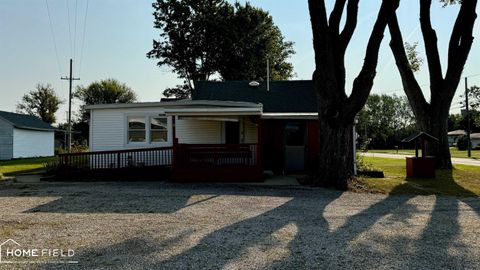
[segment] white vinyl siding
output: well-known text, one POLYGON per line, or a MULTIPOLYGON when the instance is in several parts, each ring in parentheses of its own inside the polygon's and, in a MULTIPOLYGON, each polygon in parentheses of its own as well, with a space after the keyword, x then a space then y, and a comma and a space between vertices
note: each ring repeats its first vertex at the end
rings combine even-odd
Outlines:
MULTIPOLYGON (((163 108, 120 108, 116 109, 94 109, 91 111, 90 130, 90 151, 104 151, 143 148, 160 147, 173 145, 173 136, 172 117, 168 116, 168 138, 167 142, 151 143, 128 143, 127 137, 128 129, 128 117, 146 117, 147 119, 163 115, 164 111, 163 108)), ((176 135, 179 143, 190 144, 221 144, 225 142, 224 133, 224 122, 215 120, 187 118, 177 117, 175 122, 176 128, 176 135)), ((240 121, 243 138, 244 143, 257 143, 257 126, 246 117, 240 121)))
POLYGON ((20 129, 14 128, 13 131, 13 158, 41 157, 52 156, 54 155, 54 131, 41 131, 20 129))
POLYGON ((92 116, 90 121, 91 129, 90 151, 97 151, 120 150, 125 148, 126 125, 125 121, 125 117, 123 112, 119 110, 96 110, 92 116))
POLYGON ((176 135, 178 139, 179 143, 190 144, 220 144, 224 142, 223 134, 222 130, 223 122, 219 121, 202 120, 190 119, 176 119, 176 135))
POLYGON ((248 119, 244 119, 243 123, 244 133, 244 138, 243 143, 251 144, 253 143, 257 143, 258 141, 258 130, 257 125, 253 123, 248 119))
POLYGON ((0 160, 8 160, 13 158, 13 127, 11 124, 0 119, 0 160))
POLYGON ((149 119, 151 117, 157 117, 164 114, 163 108, 120 108, 116 109, 100 109, 91 111, 90 128, 90 151, 104 151, 130 149, 141 148, 147 148, 172 146, 172 141, 171 117, 168 117, 168 142, 152 143, 147 142, 143 143, 128 143, 127 134, 128 136, 128 117, 144 117, 149 119))

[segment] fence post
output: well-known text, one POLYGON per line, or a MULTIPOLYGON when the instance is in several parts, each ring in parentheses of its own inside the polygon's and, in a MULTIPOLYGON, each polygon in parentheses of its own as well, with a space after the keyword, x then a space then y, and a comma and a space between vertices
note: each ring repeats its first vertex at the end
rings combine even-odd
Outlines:
POLYGON ((120 157, 120 152, 118 152, 117 155, 117 167, 118 169, 121 168, 120 161, 121 160, 120 157))

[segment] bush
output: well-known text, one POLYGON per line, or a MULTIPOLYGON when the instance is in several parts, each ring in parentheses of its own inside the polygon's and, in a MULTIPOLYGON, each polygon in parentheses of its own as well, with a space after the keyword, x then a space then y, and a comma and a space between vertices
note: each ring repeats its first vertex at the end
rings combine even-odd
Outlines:
POLYGON ((463 135, 459 137, 457 141, 457 149, 463 151, 467 150, 468 146, 468 140, 467 136, 463 135))

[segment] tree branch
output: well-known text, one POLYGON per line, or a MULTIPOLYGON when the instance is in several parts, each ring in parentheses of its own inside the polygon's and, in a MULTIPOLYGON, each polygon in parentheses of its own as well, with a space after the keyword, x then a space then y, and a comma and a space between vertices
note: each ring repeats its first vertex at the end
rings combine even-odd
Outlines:
POLYGON ((475 10, 476 10, 477 0, 462 0, 461 8, 457 17, 450 39, 448 57, 448 67, 445 80, 451 95, 454 95, 457 87, 465 64, 472 46, 473 40, 473 28, 477 16, 475 10))
POLYGON ((346 21, 345 26, 340 35, 340 44, 341 52, 345 52, 356 28, 358 15, 358 6, 359 0, 349 0, 347 6, 347 17, 346 21))
POLYGON ((324 55, 325 47, 332 43, 328 34, 328 27, 326 14, 326 10, 324 0, 309 0, 309 10, 312 28, 313 37, 313 41, 315 53, 316 66, 321 66, 324 60, 324 55))
POLYGON ((331 30, 332 34, 338 35, 339 33, 340 22, 342 17, 344 8, 347 0, 337 0, 335 3, 334 7, 330 15, 329 22, 329 27, 331 30))
POLYGON ((398 70, 402 79, 402 83, 407 96, 409 100, 416 117, 426 112, 429 105, 426 101, 420 86, 415 78, 414 73, 410 66, 407 55, 405 51, 403 39, 398 22, 396 15, 394 15, 388 24, 391 37, 390 46, 394 56, 398 70))
POLYGON ((385 29, 390 18, 395 16, 395 12, 399 5, 399 0, 383 0, 378 16, 369 39, 367 46, 364 64, 358 76, 354 81, 353 86, 352 93, 347 101, 347 117, 354 117, 357 112, 362 108, 366 101, 373 86, 373 81, 375 77, 379 51, 381 43, 382 42, 385 29))
POLYGON ((430 87, 432 95, 436 90, 441 89, 441 83, 443 82, 443 78, 441 64, 437 44, 437 36, 435 30, 432 28, 430 14, 431 4, 432 0, 420 0, 420 23, 425 45, 426 54, 430 76, 430 87))

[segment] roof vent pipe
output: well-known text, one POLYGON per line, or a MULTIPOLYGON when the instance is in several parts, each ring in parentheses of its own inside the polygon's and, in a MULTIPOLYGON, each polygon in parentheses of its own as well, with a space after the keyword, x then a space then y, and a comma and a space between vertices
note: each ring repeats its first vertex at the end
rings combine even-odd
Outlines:
POLYGON ((268 93, 270 90, 270 75, 269 64, 269 60, 267 56, 267 84, 266 82, 267 89, 266 89, 268 93))

